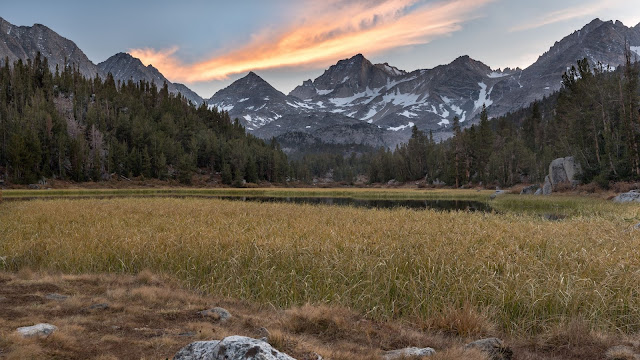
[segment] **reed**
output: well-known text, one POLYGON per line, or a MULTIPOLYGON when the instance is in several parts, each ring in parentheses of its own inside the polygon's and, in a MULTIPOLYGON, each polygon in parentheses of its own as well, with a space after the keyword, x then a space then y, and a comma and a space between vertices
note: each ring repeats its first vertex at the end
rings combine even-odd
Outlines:
MULTIPOLYGON (((595 328, 631 333, 640 329, 640 232, 631 227, 640 220, 640 206, 615 205, 602 201, 565 199, 572 215, 563 221, 548 221, 534 213, 507 211, 496 213, 417 211, 405 209, 384 210, 277 203, 237 202, 213 199, 121 198, 115 199, 65 199, 4 202, 0 206, 0 270, 17 271, 28 269, 69 273, 137 273, 145 269, 174 276, 190 287, 219 295, 287 308, 309 303, 345 306, 377 319, 406 319, 428 323, 458 309, 470 309, 485 316, 502 331, 532 335, 577 318, 586 321, 595 328)), ((514 206, 515 198, 508 196, 495 201, 506 209, 514 206)), ((529 203, 557 201, 552 199, 538 200, 532 197, 524 199, 529 203)), ((367 196, 380 193, 361 191, 367 196)))

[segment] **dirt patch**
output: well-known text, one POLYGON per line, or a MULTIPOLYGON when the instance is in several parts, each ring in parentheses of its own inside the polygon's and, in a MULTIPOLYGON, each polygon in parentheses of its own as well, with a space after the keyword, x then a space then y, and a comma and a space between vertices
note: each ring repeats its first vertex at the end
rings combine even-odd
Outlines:
MULTIPOLYGON (((266 337, 274 347, 298 359, 317 359, 317 353, 325 359, 380 359, 383 351, 409 346, 432 347, 439 353, 429 359, 482 359, 483 355, 463 350, 464 343, 477 339, 478 335, 467 336, 453 335, 449 332, 435 330, 418 322, 377 322, 345 308, 307 305, 286 310, 204 295, 182 288, 174 281, 143 272, 137 276, 121 275, 61 275, 31 274, 27 277, 6 273, 0 274, 0 359, 45 358, 70 359, 131 359, 136 358, 157 359, 171 358, 179 349, 193 341, 219 339, 232 335, 241 335, 257 338, 266 337), (23 339, 16 334, 15 329, 42 322, 57 325, 58 331, 44 339, 23 339), (197 314, 215 306, 223 307, 233 315, 224 323, 218 318, 197 314), (47 297, 51 292, 62 296, 47 297)), ((488 335, 501 336, 514 351, 514 359, 602 359, 606 350, 614 345, 629 343, 628 339, 609 337, 591 332, 580 323, 573 323, 564 328, 554 329, 547 334, 530 339, 514 339, 494 332, 488 335)))

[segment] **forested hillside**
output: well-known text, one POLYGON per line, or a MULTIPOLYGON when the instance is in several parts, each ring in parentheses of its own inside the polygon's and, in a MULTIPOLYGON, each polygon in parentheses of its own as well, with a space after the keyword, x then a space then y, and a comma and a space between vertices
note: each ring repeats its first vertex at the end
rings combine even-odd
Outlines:
POLYGON ((404 181, 425 179, 429 182, 443 181, 450 185, 460 186, 470 184, 510 186, 521 182, 541 182, 547 173, 550 162, 557 157, 575 156, 584 170, 582 181, 586 183, 595 182, 604 187, 613 181, 640 180, 640 157, 639 74, 638 63, 633 63, 631 53, 627 51, 627 63, 615 70, 600 64, 592 68, 586 59, 580 61, 559 79, 564 84, 560 91, 526 108, 492 120, 488 119, 486 109, 482 112, 480 123, 462 130, 456 118, 453 123, 454 137, 446 142, 437 144, 428 136, 414 128, 411 140, 393 151, 381 150, 369 158, 362 158, 369 163, 370 181, 383 182, 393 179, 404 181))
POLYGON ((225 113, 204 106, 196 107, 180 95, 170 94, 166 85, 158 90, 152 82, 116 82, 112 77, 87 79, 72 67, 50 72, 46 59, 38 55, 34 61, 19 61, 10 66, 6 59, 0 71, 0 173, 6 180, 16 183, 33 183, 46 176, 77 181, 98 181, 116 176, 173 179, 189 183, 196 172, 212 176, 219 173, 226 184, 261 181, 282 182, 291 179, 309 182, 314 178, 331 174, 335 181, 352 182, 360 175, 367 175, 370 182, 407 181, 424 180, 429 183, 443 183, 457 187, 473 184, 509 186, 519 183, 541 182, 548 171, 549 163, 556 157, 575 156, 584 169, 583 182, 595 182, 604 187, 613 181, 640 180, 640 162, 639 69, 628 50, 626 64, 614 70, 601 65, 592 68, 585 58, 563 75, 561 91, 518 111, 489 121, 486 108, 482 111, 480 124, 462 129, 457 118, 452 122, 454 137, 441 143, 414 127, 410 141, 393 149, 375 149, 357 144, 333 145, 310 143, 307 150, 287 157, 274 140, 269 143, 247 134, 242 126, 225 113))
POLYGON ((224 183, 256 182, 262 180, 281 182, 290 174, 286 156, 275 143, 271 145, 246 133, 243 127, 230 119, 227 113, 209 109, 204 105, 197 108, 179 95, 169 94, 166 84, 159 90, 153 83, 137 82, 116 83, 110 73, 103 82, 99 77, 88 79, 82 76, 77 68, 68 67, 51 72, 46 59, 38 54, 33 61, 9 63, 8 59, 4 60, 0 72, 0 176, 13 183, 33 183, 46 176, 77 181, 96 181, 113 177, 174 178, 188 184, 196 170, 213 175, 220 171, 224 183))

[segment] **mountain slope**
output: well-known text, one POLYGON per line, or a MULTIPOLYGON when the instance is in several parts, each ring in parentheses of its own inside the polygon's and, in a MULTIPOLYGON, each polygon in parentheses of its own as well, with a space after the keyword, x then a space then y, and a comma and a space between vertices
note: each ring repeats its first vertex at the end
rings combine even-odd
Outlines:
MULTIPOLYGON (((239 118, 246 125, 248 130, 261 137, 279 136, 288 132, 309 133, 307 118, 327 124, 318 128, 325 129, 329 126, 350 126, 348 133, 353 135, 353 143, 392 147, 409 139, 413 125, 423 130, 441 130, 447 128, 454 116, 458 116, 463 122, 474 117, 482 110, 482 105, 492 105, 491 96, 501 97, 510 84, 515 85, 509 74, 491 70, 488 66, 466 56, 458 58, 450 64, 427 70, 419 70, 409 73, 386 64, 374 64, 359 54, 349 59, 341 60, 315 79, 306 81, 286 96, 278 91, 258 76, 252 73, 215 94, 209 101, 210 105, 229 111, 230 116, 239 118), (357 121, 371 126, 352 127, 357 121), (301 121, 293 121, 297 116, 301 121)), ((336 140, 328 132, 324 131, 321 137, 331 142, 336 140)))
POLYGON ((105 77, 110 71, 116 80, 127 81, 131 79, 136 82, 143 80, 156 83, 159 88, 166 82, 171 93, 180 93, 194 104, 199 105, 203 103, 202 98, 183 84, 175 84, 166 79, 160 72, 151 65, 146 67, 136 58, 124 53, 118 53, 98 65, 94 64, 77 46, 74 42, 61 36, 54 31, 44 25, 36 24, 30 27, 26 26, 15 26, 0 17, 0 63, 8 58, 10 64, 18 60, 34 59, 38 53, 47 58, 51 71, 55 71, 56 65, 61 69, 66 65, 73 65, 78 67, 80 71, 85 77, 92 78, 98 76, 105 77))
MULTIPOLYGON (((447 64, 428 69, 405 72, 387 64, 373 64, 361 54, 339 61, 314 80, 306 80, 286 97, 282 94, 275 100, 249 106, 238 106, 239 102, 256 97, 266 87, 278 92, 267 84, 254 93, 250 87, 242 89, 239 83, 233 86, 236 93, 242 93, 242 97, 228 98, 222 103, 218 93, 211 103, 230 110, 231 115, 246 119, 261 118, 259 122, 254 121, 246 128, 263 136, 274 133, 272 125, 262 132, 256 130, 277 120, 279 116, 315 114, 328 124, 345 123, 347 118, 372 124, 386 131, 383 137, 388 145, 407 140, 414 125, 423 130, 436 132, 436 138, 451 136, 450 124, 456 115, 463 125, 476 121, 483 107, 487 107, 490 116, 494 117, 517 110, 560 89, 562 74, 580 59, 586 58, 595 66, 599 63, 615 68, 624 62, 625 40, 640 57, 640 25, 630 28, 619 22, 595 20, 556 43, 533 64, 524 70, 518 69, 492 70, 489 66, 464 55, 447 64)), ((280 127, 275 133, 281 134, 287 131, 307 133, 305 121, 296 122, 288 120, 277 123, 280 127)))
POLYGON ((202 98, 182 84, 174 84, 167 79, 155 68, 151 64, 145 67, 140 60, 126 53, 117 53, 98 65, 101 76, 106 76, 106 74, 111 73, 117 82, 119 80, 125 82, 131 79, 135 82, 142 80, 155 83, 160 89, 166 81, 168 86, 169 92, 175 94, 180 93, 194 104, 199 105, 203 102, 202 98))
POLYGON ((546 52, 539 57, 535 63, 523 70, 518 79, 518 88, 498 102, 493 110, 496 116, 528 106, 533 101, 549 95, 561 88, 561 78, 563 73, 576 64, 577 60, 587 58, 593 67, 600 63, 605 67, 610 66, 612 70, 625 62, 625 52, 626 42, 634 49, 638 50, 640 45, 640 26, 628 27, 618 21, 603 21, 595 19, 581 29, 576 31, 557 42, 546 52))
POLYGON ((0 51, 1 61, 8 57, 10 64, 18 60, 34 59, 39 51, 42 55, 47 58, 52 72, 55 71, 56 65, 61 69, 66 65, 73 65, 77 66, 82 74, 87 77, 95 77, 98 72, 97 68, 77 46, 74 42, 63 37, 44 25, 36 24, 30 27, 13 25, 0 17, 0 51))
POLYGON ((277 90, 262 78, 251 71, 249 74, 233 83, 227 87, 217 92, 206 102, 211 106, 215 106, 222 110, 227 111, 232 118, 238 118, 241 122, 249 131, 253 131, 274 121, 286 114, 292 114, 296 115, 304 113, 306 109, 304 105, 297 99, 288 96, 277 90))

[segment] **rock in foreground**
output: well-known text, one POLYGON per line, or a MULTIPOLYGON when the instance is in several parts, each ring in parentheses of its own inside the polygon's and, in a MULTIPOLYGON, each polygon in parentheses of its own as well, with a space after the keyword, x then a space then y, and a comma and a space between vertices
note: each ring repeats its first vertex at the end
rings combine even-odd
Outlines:
POLYGON ((41 323, 31 326, 17 328, 17 332, 20 333, 24 337, 46 337, 50 335, 57 330, 57 327, 53 325, 45 323, 41 323))
POLYGON ((189 344, 177 352, 173 360, 223 360, 232 359, 255 360, 296 360, 287 355, 276 350, 267 343, 262 341, 242 336, 230 336, 221 340, 207 341, 200 341, 189 344))
POLYGON ((631 190, 631 191, 617 195, 613 200, 614 202, 618 203, 639 202, 640 202, 640 190, 631 190))
POLYGON ((435 350, 429 347, 425 348, 410 347, 402 349, 389 351, 385 352, 383 356, 385 360, 390 360, 401 359, 413 357, 431 356, 435 354, 435 350))
POLYGON ((202 311, 199 312, 200 315, 207 317, 214 317, 218 318, 221 322, 224 322, 230 319, 233 316, 226 309, 219 307, 214 307, 214 308, 202 311))

